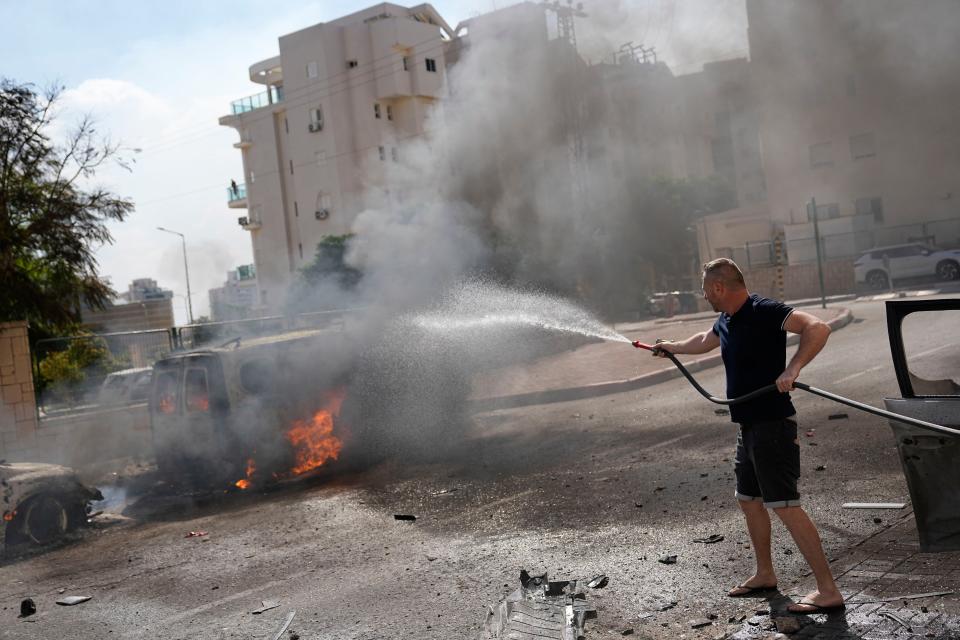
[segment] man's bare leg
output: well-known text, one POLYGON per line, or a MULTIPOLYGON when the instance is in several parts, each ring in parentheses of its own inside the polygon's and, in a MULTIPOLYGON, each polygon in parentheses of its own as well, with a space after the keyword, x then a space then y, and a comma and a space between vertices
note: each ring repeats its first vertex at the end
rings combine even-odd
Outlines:
MULTIPOLYGON (((777 580, 772 561, 771 550, 771 521, 767 510, 760 501, 751 501, 737 500, 745 518, 756 560, 756 573, 740 585, 744 587, 771 587, 777 585, 777 580)), ((747 591, 741 588, 733 588, 728 595, 736 595, 747 591)))
MULTIPOLYGON (((778 516, 787 528, 805 559, 813 572, 818 588, 802 598, 803 602, 812 603, 821 607, 837 606, 843 604, 843 597, 836 585, 822 547, 821 540, 815 526, 801 506, 774 509, 778 516)), ((800 605, 791 605, 790 611, 803 612, 812 608, 800 605)))

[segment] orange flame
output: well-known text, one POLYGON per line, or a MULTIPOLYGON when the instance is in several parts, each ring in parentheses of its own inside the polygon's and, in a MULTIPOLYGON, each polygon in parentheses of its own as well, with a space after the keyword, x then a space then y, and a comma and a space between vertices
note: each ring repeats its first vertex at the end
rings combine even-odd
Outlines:
POLYGON ((14 511, 5 511, 3 514, 3 520, 7 522, 8 522, 12 521, 15 517, 17 513, 15 509, 14 511))
POLYGON ((342 448, 343 441, 333 435, 334 418, 338 417, 345 394, 345 389, 338 389, 327 394, 325 406, 314 414, 311 421, 296 420, 286 434, 287 440, 293 445, 295 457, 295 466, 289 471, 293 475, 299 475, 317 468, 330 460, 336 460, 342 448))
POLYGON ((247 489, 252 485, 251 480, 253 475, 256 470, 255 460, 252 458, 248 458, 246 465, 245 478, 234 482, 235 486, 243 490, 247 489))

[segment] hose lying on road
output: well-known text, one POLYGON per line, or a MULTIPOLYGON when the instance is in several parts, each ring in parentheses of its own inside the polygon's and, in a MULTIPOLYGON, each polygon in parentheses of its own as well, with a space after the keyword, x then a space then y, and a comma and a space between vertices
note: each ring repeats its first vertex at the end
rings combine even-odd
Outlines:
MULTIPOLYGON (((868 413, 914 426, 948 435, 960 437, 960 430, 906 416, 878 408, 846 398, 800 382, 794 382, 794 387, 822 397, 857 409, 868 413)), ((693 387, 705 398, 714 403, 724 405, 732 405, 742 403, 768 393, 777 391, 776 385, 772 384, 735 398, 726 399, 713 396, 702 387, 679 361, 674 354, 651 345, 637 341, 632 343, 633 347, 645 349, 669 358, 693 387)))

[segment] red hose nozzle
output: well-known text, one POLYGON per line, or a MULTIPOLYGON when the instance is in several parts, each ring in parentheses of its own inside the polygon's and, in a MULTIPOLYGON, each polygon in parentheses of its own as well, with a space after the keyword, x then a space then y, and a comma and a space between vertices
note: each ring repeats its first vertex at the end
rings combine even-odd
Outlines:
POLYGON ((635 341, 631 343, 635 348, 645 349, 650 351, 654 351, 655 347, 645 343, 639 341, 635 341))

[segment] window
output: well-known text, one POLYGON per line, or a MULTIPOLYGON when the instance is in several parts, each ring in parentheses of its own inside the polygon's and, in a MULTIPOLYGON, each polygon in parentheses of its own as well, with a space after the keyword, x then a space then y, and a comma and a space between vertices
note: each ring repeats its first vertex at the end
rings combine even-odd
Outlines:
POLYGON ((308 129, 312 132, 318 132, 323 130, 324 120, 322 106, 318 105, 317 107, 310 109, 310 123, 308 129))
POLYGON ((318 66, 316 61, 310 61, 306 66, 306 72, 307 78, 312 79, 317 78, 318 74, 318 66))
POLYGON ((185 380, 185 403, 187 412, 205 412, 209 411, 209 398, 206 373, 206 369, 199 369, 196 368, 187 370, 185 380))
POLYGON ((375 103, 374 106, 374 115, 376 119, 380 119, 381 117, 381 107, 380 103, 375 103))
POLYGON ((402 66, 404 71, 409 71, 410 65, 410 57, 405 55, 402 59, 402 66))
POLYGON ((435 59, 431 58, 426 58, 425 60, 426 70, 429 72, 436 72, 436 63, 435 59))
POLYGON ((177 399, 176 395, 177 385, 177 373, 173 371, 166 371, 159 376, 156 385, 156 395, 155 397, 157 410, 163 414, 172 414, 176 412, 177 408, 177 399))
MULTIPOLYGON (((827 219, 838 218, 839 216, 839 205, 836 203, 828 203, 830 204, 817 205, 817 218, 819 222, 827 219)), ((809 205, 807 206, 808 218, 808 222, 813 222, 813 217, 810 211, 809 205)))
POLYGON ((854 160, 874 156, 876 155, 874 137, 873 133, 865 133, 849 137, 851 155, 854 160))
POLYGON ((398 151, 396 147, 392 147, 391 150, 391 157, 393 162, 398 162, 398 151))
POLYGON ((393 119, 393 112, 392 105, 387 105, 386 108, 386 112, 387 120, 392 121, 393 119))
POLYGON ((381 161, 385 161, 385 150, 384 146, 379 146, 378 148, 379 158, 381 161))
POLYGON ((878 197, 866 197, 855 200, 856 213, 859 215, 872 215, 875 222, 883 222, 883 215, 882 198, 878 197))
POLYGON ((809 147, 810 161, 810 167, 830 166, 833 165, 832 152, 832 146, 830 142, 825 142, 812 145, 809 147))
POLYGON ((358 62, 356 59, 352 59, 347 61, 347 68, 350 69, 355 68, 358 66, 358 62))

